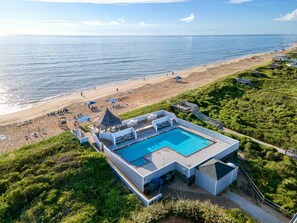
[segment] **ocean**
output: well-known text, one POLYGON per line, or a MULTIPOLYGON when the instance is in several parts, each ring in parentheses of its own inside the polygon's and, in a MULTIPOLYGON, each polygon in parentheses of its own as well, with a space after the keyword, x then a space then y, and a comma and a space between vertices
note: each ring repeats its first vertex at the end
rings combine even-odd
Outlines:
POLYGON ((116 84, 121 82, 179 70, 230 59, 246 55, 277 50, 288 47, 297 41, 297 35, 251 35, 249 36, 121 36, 88 37, 82 36, 0 36, 0 115, 15 112, 29 107, 35 103, 97 86, 116 84))

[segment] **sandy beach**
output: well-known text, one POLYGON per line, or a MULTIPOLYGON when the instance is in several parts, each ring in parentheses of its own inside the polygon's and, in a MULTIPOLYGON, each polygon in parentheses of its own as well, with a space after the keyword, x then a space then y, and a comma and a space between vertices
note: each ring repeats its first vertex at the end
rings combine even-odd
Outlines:
MULTIPOLYGON (((115 114, 119 114, 140 107, 158 102, 184 92, 204 85, 237 72, 267 63, 278 53, 266 53, 258 54, 259 59, 252 60, 248 58, 256 55, 250 55, 226 61, 175 72, 174 76, 170 73, 146 78, 145 80, 135 80, 112 85, 99 87, 85 91, 83 91, 83 97, 80 92, 38 103, 34 105, 29 109, 10 114, 0 116, 0 135, 4 135, 7 139, 0 141, 0 153, 6 152, 25 144, 36 142, 48 137, 56 135, 63 131, 58 125, 58 116, 48 116, 46 113, 55 112, 67 106, 70 112, 65 115, 70 129, 74 128, 74 116, 81 113, 88 115, 92 119, 100 117, 108 106, 115 114), (119 108, 112 108, 112 105, 106 101, 106 99, 128 97, 124 100, 119 102, 119 108), (92 112, 84 103, 90 100, 95 101, 99 111, 92 112), (183 77, 183 81, 179 84, 172 78, 177 75, 183 77), (32 120, 29 125, 19 126, 18 124, 27 120, 32 120), (33 132, 38 132, 41 128, 45 134, 38 134, 34 136, 33 132)), ((295 45, 286 51, 296 48, 295 45)))

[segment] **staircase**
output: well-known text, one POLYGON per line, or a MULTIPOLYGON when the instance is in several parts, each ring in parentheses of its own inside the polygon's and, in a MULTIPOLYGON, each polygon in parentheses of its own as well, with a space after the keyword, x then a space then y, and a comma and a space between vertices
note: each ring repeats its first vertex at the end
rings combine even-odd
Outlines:
POLYGON ((215 126, 220 129, 223 129, 223 124, 219 121, 211 118, 198 111, 198 109, 194 109, 196 110, 192 110, 192 113, 199 119, 205 122, 215 126))

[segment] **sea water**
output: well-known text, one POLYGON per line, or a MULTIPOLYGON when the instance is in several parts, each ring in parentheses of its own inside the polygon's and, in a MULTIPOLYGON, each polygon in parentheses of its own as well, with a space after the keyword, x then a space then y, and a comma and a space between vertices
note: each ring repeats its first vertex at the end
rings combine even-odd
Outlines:
POLYGON ((37 102, 86 89, 96 86, 114 84, 125 81, 173 71, 230 59, 249 54, 278 50, 297 42, 297 35, 252 35, 250 36, 133 36, 126 37, 112 36, 98 37, 74 36, 70 37, 60 36, 0 36, 0 114, 10 113, 27 107, 37 102))

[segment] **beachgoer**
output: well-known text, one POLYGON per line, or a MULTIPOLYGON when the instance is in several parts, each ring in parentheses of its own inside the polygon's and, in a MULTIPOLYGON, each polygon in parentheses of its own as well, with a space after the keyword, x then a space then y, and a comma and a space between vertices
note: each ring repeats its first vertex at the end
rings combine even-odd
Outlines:
POLYGON ((117 93, 119 91, 117 87, 116 89, 117 93))
POLYGON ((142 79, 145 80, 145 77, 142 79))
POLYGON ((81 96, 83 96, 83 92, 81 90, 81 96))
POLYGON ((174 75, 174 72, 172 70, 172 75, 174 75))
POLYGON ((96 90, 96 86, 94 86, 94 90, 96 90))

